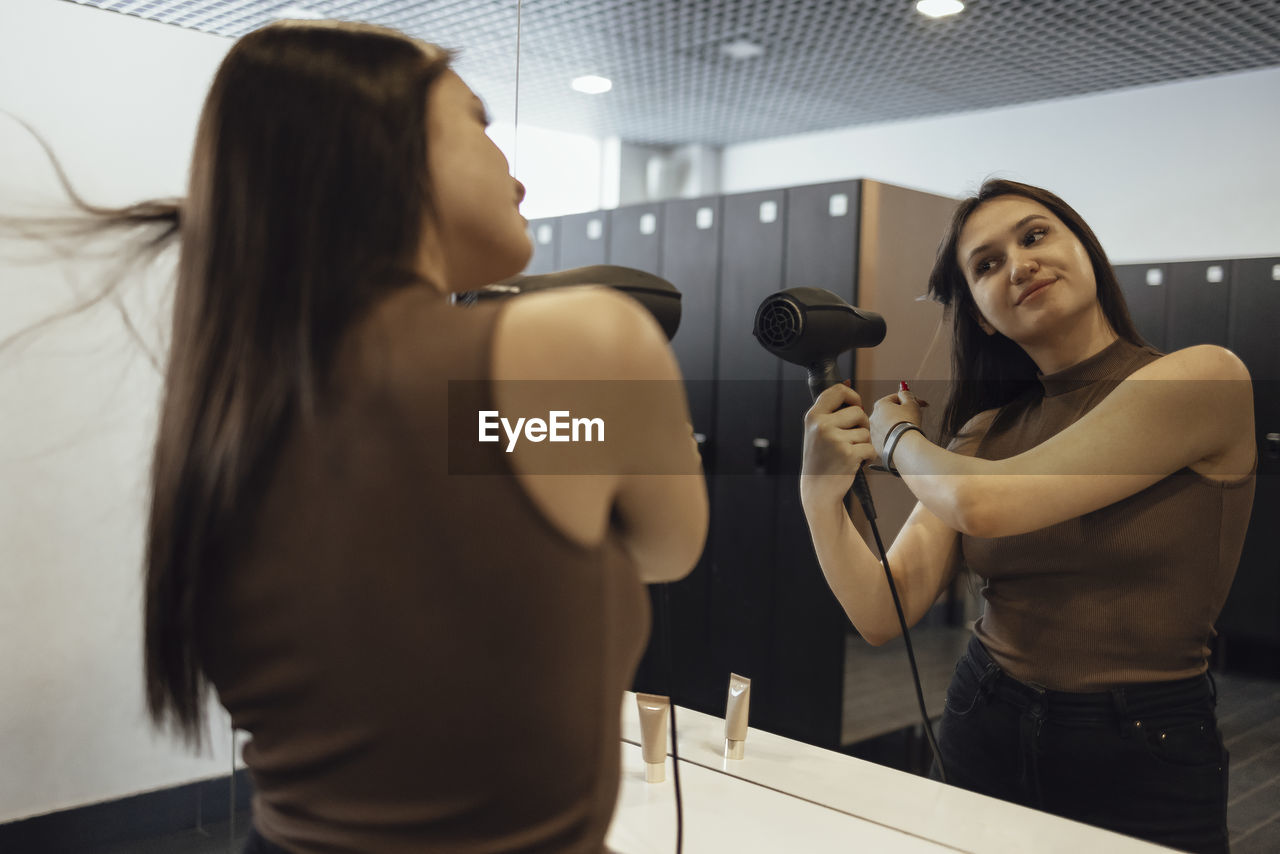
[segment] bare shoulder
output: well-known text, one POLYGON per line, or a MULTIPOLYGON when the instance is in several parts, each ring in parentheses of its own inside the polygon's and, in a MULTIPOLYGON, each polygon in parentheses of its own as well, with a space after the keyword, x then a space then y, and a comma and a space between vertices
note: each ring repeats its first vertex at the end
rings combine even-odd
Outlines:
POLYGON ((1128 379, 1141 380, 1148 379, 1201 381, 1250 382, 1250 374, 1242 360, 1230 350, 1217 345, 1204 344, 1187 347, 1162 356, 1134 372, 1128 379))
POLYGON ((1253 398, 1251 378, 1247 367, 1239 357, 1228 349, 1215 345, 1195 345, 1164 355, 1130 375, 1129 380, 1164 380, 1149 385, 1151 395, 1172 396, 1188 405, 1188 417, 1195 413, 1207 414, 1222 436, 1221 450, 1191 465, 1192 470, 1212 480, 1223 482, 1235 481, 1252 469, 1256 455, 1253 424, 1253 398))
POLYGON ((499 320, 495 334, 493 375, 495 379, 673 379, 679 377, 665 337, 655 319, 635 300, 608 287, 579 286, 536 292, 511 299, 499 320))
POLYGON ((495 406, 510 417, 563 415, 572 420, 599 424, 593 439, 556 444, 536 440, 519 442, 509 457, 519 482, 552 525, 581 546, 596 546, 605 536, 626 483, 621 473, 642 468, 645 460, 665 471, 673 470, 650 445, 660 441, 675 447, 664 426, 684 422, 682 388, 679 382, 634 383, 629 380, 679 380, 675 359, 656 320, 635 300, 608 287, 577 286, 524 294, 506 301, 498 318, 493 338, 491 373, 495 406))

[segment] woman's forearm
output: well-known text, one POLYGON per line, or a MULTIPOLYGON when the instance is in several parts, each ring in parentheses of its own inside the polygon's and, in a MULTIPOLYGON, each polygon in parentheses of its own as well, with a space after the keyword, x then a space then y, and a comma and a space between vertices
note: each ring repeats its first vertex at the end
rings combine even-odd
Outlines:
POLYGON ((893 464, 912 493, 933 513, 957 531, 972 535, 981 536, 980 508, 979 469, 986 461, 947 451, 930 442, 920 431, 908 431, 898 442, 893 454, 893 464))
POLYGON ((886 581, 882 562, 870 549, 854 525, 844 504, 840 501, 811 499, 802 501, 818 561, 830 588, 850 620, 865 640, 874 645, 879 645, 898 636, 901 632, 886 581))

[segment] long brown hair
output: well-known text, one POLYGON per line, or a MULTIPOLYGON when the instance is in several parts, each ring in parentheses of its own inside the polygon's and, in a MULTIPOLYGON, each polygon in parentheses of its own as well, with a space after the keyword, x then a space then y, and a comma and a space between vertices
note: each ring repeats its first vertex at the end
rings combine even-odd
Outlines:
POLYGON ((957 258, 957 241, 967 220, 982 203, 999 196, 1016 195, 1031 199, 1052 211, 1080 240, 1090 258, 1097 285, 1097 296, 1104 315, 1119 336, 1137 345, 1146 345, 1134 326, 1113 268, 1095 234, 1075 210, 1056 195, 1039 187, 1002 179, 989 179, 983 183, 977 194, 960 202, 940 245, 928 285, 929 296, 946 306, 953 325, 952 378, 951 392, 943 414, 941 444, 950 443, 972 417, 985 410, 1005 405, 1036 384, 1039 369, 1021 347, 998 331, 988 336, 979 325, 977 308, 957 258))
POLYGON ((288 431, 313 413, 342 333, 384 293, 421 281, 415 270, 433 206, 427 155, 428 88, 448 69, 449 54, 384 28, 326 22, 281 22, 253 32, 235 43, 216 74, 198 125, 187 199, 181 207, 181 241, 170 350, 152 472, 152 497, 146 543, 145 662, 147 707, 156 724, 172 723, 189 741, 200 742, 206 688, 200 643, 209 588, 252 534, 255 495, 262 490, 288 431))

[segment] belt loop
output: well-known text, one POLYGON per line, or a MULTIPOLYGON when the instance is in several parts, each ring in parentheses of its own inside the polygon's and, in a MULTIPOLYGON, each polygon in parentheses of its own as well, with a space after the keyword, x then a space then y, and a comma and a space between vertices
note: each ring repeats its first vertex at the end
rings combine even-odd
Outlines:
POLYGON ((994 661, 988 661, 979 680, 979 690, 985 695, 989 695, 994 688, 995 683, 1003 671, 994 661))
POLYGON ((1117 715, 1122 719, 1129 720, 1130 714, 1125 695, 1125 691, 1123 687, 1118 687, 1111 690, 1112 699, 1117 715))
POLYGON ((1125 697, 1123 685, 1121 688, 1111 688, 1111 704, 1115 705, 1117 722, 1119 726, 1121 739, 1127 739, 1132 732, 1142 727, 1142 721, 1133 721, 1133 714, 1129 712, 1129 704, 1125 697))

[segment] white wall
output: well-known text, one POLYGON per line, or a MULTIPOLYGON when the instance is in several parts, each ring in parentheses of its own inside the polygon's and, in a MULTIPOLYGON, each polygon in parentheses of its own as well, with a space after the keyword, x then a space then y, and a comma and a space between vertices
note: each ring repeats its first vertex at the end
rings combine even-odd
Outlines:
MULTIPOLYGON (((225 774, 231 765, 230 729, 224 711, 211 705, 212 746, 200 757, 151 729, 144 714, 141 657, 141 567, 149 459, 161 378, 109 305, 41 329, 0 353, 0 822, 225 774)), ((197 120, 206 91, 231 40, 55 0, 0 0, 0 108, 33 126, 52 147, 82 197, 107 206, 184 193, 197 120)), ((510 158, 523 157, 529 217, 599 208, 599 141, 522 124, 518 150, 513 127, 496 123, 491 133, 510 158)), ((0 340, 78 301, 109 277, 110 264, 85 262, 32 264, 33 244, 0 240, 0 340)), ((0 214, 66 210, 52 170, 34 139, 9 116, 0 114, 0 214)), ((132 314, 156 349, 166 313, 167 277, 161 264, 144 278, 130 276, 127 292, 132 314)))
POLYGON ((604 176, 607 169, 604 143, 600 140, 579 134, 532 126, 522 121, 518 127, 508 122, 496 122, 490 127, 489 135, 507 157, 514 174, 526 187, 526 195, 520 209, 524 216, 531 219, 595 210, 606 206, 604 176))
POLYGON ((726 147, 722 162, 722 189, 727 193, 862 177, 953 196, 969 195, 990 175, 1041 185, 1059 194, 1090 223, 1114 262, 1169 260, 1280 254, 1280 69, 1274 69, 949 116, 797 136, 726 147))
MULTIPOLYGON (((117 312, 101 309, 49 327, 0 353, 0 821, 228 773, 231 739, 225 715, 214 715, 215 744, 206 756, 194 756, 150 730, 143 711, 141 665, 141 553, 149 456, 160 376, 126 334, 117 312)), ((111 205, 183 192, 197 114, 214 70, 230 43, 223 39, 51 0, 3 0, 0 4, 0 106, 36 126, 56 152, 77 188, 90 200, 111 205)), ((31 247, 0 242, 0 339, 72 302, 107 275, 105 265, 81 263, 71 269, 14 262, 14 253, 31 254, 31 247)), ((0 114, 0 206, 6 214, 40 203, 46 210, 61 199, 51 170, 34 141, 9 118, 0 114)), ((138 308, 156 291, 135 285, 129 292, 138 308)))

